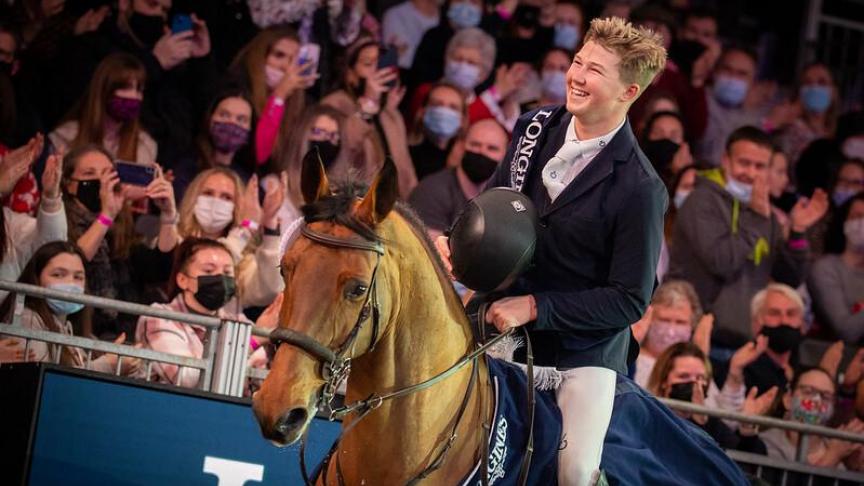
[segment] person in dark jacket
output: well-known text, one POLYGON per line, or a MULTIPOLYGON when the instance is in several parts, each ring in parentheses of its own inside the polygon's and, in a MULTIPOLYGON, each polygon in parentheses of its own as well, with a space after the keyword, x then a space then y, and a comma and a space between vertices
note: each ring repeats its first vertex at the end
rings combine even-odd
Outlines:
MULTIPOLYGON (((557 401, 562 413, 564 436, 571 438, 559 455, 559 484, 576 485, 594 484, 602 475, 599 470, 603 445, 611 415, 617 373, 624 374, 639 350, 628 327, 642 316, 651 297, 663 233, 663 218, 669 200, 664 185, 640 149, 626 118, 628 108, 665 64, 666 54, 656 33, 636 28, 620 18, 594 20, 568 72, 566 106, 540 108, 521 117, 515 128, 512 146, 489 186, 508 187, 524 192, 536 206, 540 222, 532 269, 520 277, 489 309, 484 318, 500 330, 526 325, 534 350, 535 365, 559 369, 564 378, 557 390, 557 401)), ((438 238, 437 247, 446 256, 446 240, 438 238)))
POLYGON ((680 208, 673 231, 668 278, 685 279, 694 285, 703 308, 715 315, 715 324, 712 339, 712 358, 721 361, 727 360, 735 350, 753 337, 748 304, 756 293, 772 280, 797 287, 804 277, 809 256, 809 245, 804 233, 825 214, 828 207, 827 193, 820 190, 814 191, 812 198, 800 198, 789 213, 791 232, 787 237, 771 209, 767 175, 773 148, 770 138, 758 128, 746 126, 735 130, 728 139, 721 169, 706 172, 697 181, 695 189, 680 208))

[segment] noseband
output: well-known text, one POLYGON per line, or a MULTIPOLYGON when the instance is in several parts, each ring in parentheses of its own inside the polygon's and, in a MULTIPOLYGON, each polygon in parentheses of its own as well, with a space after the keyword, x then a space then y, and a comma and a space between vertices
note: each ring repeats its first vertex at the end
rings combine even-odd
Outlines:
POLYGON ((308 335, 280 327, 273 330, 269 336, 272 347, 270 353, 275 355, 275 350, 284 343, 300 348, 315 357, 322 364, 321 373, 325 382, 316 404, 319 408, 325 406, 332 410, 331 404, 336 394, 337 387, 350 371, 351 358, 346 356, 352 348, 364 324, 371 316, 372 334, 366 353, 373 351, 378 338, 380 313, 376 287, 377 272, 381 258, 384 254, 384 246, 379 242, 356 238, 340 238, 314 231, 304 224, 301 229, 301 234, 307 238, 322 245, 337 248, 344 248, 375 252, 376 262, 362 308, 352 329, 345 341, 334 351, 308 335))
MULTIPOLYGON (((407 484, 413 486, 427 477, 442 465, 448 452, 455 443, 458 427, 466 411, 470 396, 478 378, 477 360, 491 347, 514 332, 512 328, 479 346, 447 369, 422 382, 381 395, 373 394, 365 399, 334 409, 332 405, 338 386, 350 372, 351 357, 345 357, 351 349, 364 324, 371 316, 372 326, 372 336, 366 353, 373 351, 378 338, 380 313, 376 288, 377 271, 385 249, 380 242, 357 238, 340 238, 314 231, 304 224, 301 229, 301 234, 312 241, 325 246, 375 252, 376 261, 363 306, 350 333, 344 342, 334 351, 308 335, 284 328, 276 328, 269 334, 270 346, 268 353, 272 359, 276 349, 283 344, 295 346, 315 357, 322 364, 321 373, 325 382, 315 404, 317 409, 327 406, 330 412, 330 420, 340 419, 351 413, 357 413, 352 421, 343 427, 342 438, 368 414, 379 407, 383 402, 409 395, 428 388, 450 377, 467 365, 472 365, 470 379, 447 440, 424 469, 413 477, 407 484)), ((519 484, 525 486, 533 445, 533 355, 526 331, 526 343, 528 351, 528 381, 531 431, 520 471, 519 484)), ((304 434, 300 449, 300 469, 307 486, 314 484, 308 475, 305 460, 306 438, 304 434)), ((326 476, 329 462, 341 441, 337 440, 320 466, 324 484, 328 484, 326 476)), ((488 455, 488 443, 483 441, 484 474, 481 478, 481 484, 488 485, 488 472, 484 462, 488 455)), ((340 486, 345 484, 340 465, 337 458, 337 476, 340 486)))

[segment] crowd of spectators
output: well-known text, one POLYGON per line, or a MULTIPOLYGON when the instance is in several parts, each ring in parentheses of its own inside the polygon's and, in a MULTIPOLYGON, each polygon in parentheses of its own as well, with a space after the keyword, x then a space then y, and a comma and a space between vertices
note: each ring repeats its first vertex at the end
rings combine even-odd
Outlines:
MULTIPOLYGON (((591 18, 617 15, 659 32, 670 55, 667 64, 628 114, 643 150, 666 185, 670 200, 653 301, 642 320, 628 324, 642 347, 631 376, 651 393, 751 415, 766 415, 864 433, 864 257, 864 115, 859 101, 843 96, 834 71, 819 59, 809 59, 788 87, 761 76, 764 52, 729 35, 713 2, 682 1, 470 0, 233 0, 0 0, 0 279, 145 304, 164 309, 252 321, 274 328, 284 284, 278 270, 280 235, 301 213, 300 166, 308 152, 319 155, 330 180, 367 183, 388 156, 397 166, 400 197, 412 205, 434 238, 447 230, 468 200, 479 194, 505 156, 516 119, 533 108, 563 103, 569 90, 565 77, 591 18)), ((52 299, 26 298, 19 323, 30 328, 99 339, 200 358, 207 338, 205 328, 161 319, 129 316, 52 299)), ((793 460, 799 435, 691 414, 684 416, 728 448, 793 460)), ((45 360, 110 372, 118 368, 117 355, 89 356, 74 348, 42 344, 24 348, 19 339, 0 336, 0 362, 45 360)), ((836 440, 812 440, 807 463, 864 471, 864 447, 836 440)), ((166 365, 150 367, 151 380, 195 387, 199 372, 166 365)), ((12 322, 15 298, 0 290, 0 322, 12 322)), ((120 372, 142 378, 145 369, 138 359, 124 359, 120 372)), ((253 367, 268 365, 261 343, 255 340, 248 361, 253 367)))

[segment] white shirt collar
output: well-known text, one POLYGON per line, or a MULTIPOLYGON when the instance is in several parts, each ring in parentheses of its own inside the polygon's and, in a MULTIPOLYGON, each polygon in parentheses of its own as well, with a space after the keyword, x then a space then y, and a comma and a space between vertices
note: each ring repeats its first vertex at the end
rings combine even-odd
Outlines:
POLYGON ((595 138, 584 140, 579 140, 575 128, 575 117, 572 116, 565 137, 565 143, 574 143, 579 144, 583 151, 590 151, 593 149, 598 152, 611 142, 614 137, 623 126, 626 121, 626 115, 619 124, 611 131, 605 134, 595 138))

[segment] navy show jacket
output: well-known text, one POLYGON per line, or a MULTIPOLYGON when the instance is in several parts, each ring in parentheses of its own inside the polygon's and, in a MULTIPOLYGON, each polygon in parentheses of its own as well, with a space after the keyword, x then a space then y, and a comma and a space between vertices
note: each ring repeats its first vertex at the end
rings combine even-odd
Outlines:
POLYGON ((536 365, 565 369, 588 366, 601 366, 626 375, 628 363, 638 354, 638 345, 632 337, 630 325, 640 319, 650 301, 656 282, 656 269, 663 237, 664 216, 668 203, 667 190, 637 143, 629 123, 625 123, 610 142, 560 194, 552 203, 541 178, 542 169, 563 144, 572 115, 563 106, 535 110, 520 117, 506 157, 487 187, 511 187, 511 167, 515 172, 516 162, 513 156, 527 127, 534 137, 537 126, 529 127, 539 111, 553 112, 544 120, 547 132, 530 151, 521 151, 533 159, 525 175, 523 191, 535 203, 540 220, 537 245, 532 266, 504 293, 511 295, 533 294, 537 304, 537 320, 528 324, 536 365))

